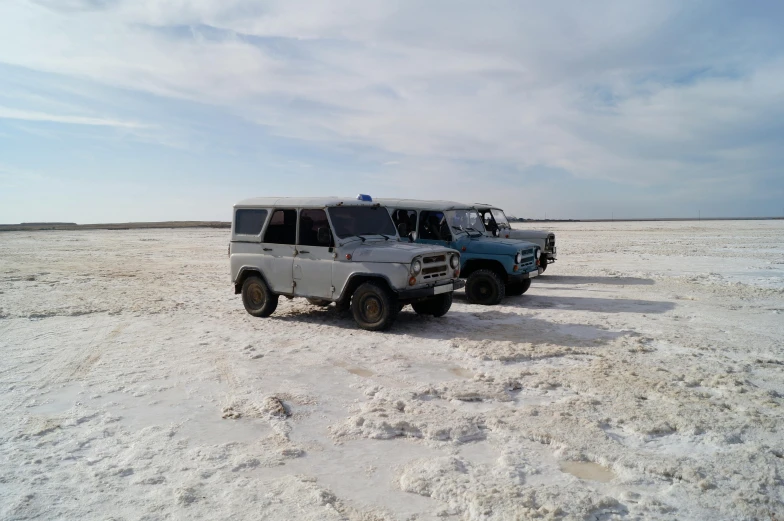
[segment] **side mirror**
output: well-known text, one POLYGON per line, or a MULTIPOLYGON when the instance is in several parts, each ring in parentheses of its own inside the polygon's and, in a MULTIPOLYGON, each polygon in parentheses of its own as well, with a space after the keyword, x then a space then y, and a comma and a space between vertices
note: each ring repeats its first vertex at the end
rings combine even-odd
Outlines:
POLYGON ((398 224, 397 229, 398 233, 401 238, 408 236, 408 227, 406 223, 402 223, 398 224))
POLYGON ((500 231, 499 229, 495 229, 493 232, 493 235, 496 237, 500 237, 500 231))
POLYGON ((331 235, 330 231, 328 227, 320 227, 317 231, 317 239, 318 243, 327 246, 331 243, 331 235))
POLYGON ((416 241, 418 237, 418 235, 416 231, 410 233, 410 237, 412 241, 416 241))

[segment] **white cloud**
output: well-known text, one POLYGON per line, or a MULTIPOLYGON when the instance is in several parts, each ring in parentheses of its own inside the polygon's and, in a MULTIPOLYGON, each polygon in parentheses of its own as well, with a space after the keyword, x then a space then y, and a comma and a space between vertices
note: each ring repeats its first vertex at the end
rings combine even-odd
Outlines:
MULTIPOLYGON (((784 76, 781 59, 782 43, 769 16, 726 4, 684 4, 676 1, 563 3, 552 6, 538 2, 442 3, 368 1, 300 2, 233 0, 117 0, 112 2, 69 0, 67 4, 10 2, 0 6, 0 62, 87 79, 106 85, 214 105, 271 129, 275 134, 323 144, 354 145, 377 148, 387 169, 404 178, 460 174, 470 180, 480 163, 493 170, 521 171, 540 166, 567 171, 575 177, 644 186, 674 183, 704 187, 703 179, 736 179, 739 173, 766 175, 783 157, 776 144, 765 140, 765 133, 783 134, 775 122, 784 114, 779 87, 784 76)), ((67 118, 70 123, 124 125, 112 119, 24 112, 21 119, 67 118)))
POLYGON ((92 117, 61 115, 31 111, 21 110, 0 106, 0 119, 9 119, 29 121, 48 122, 82 125, 99 126, 106 126, 122 128, 143 128, 147 126, 143 124, 135 122, 114 120, 92 117))

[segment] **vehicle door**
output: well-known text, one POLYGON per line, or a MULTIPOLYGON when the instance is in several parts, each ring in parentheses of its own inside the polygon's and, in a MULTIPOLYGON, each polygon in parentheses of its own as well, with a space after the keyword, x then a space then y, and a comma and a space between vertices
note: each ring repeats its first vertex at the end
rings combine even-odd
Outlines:
POLYGON ((452 247, 453 237, 443 211, 420 211, 419 214, 417 234, 417 242, 452 247))
POLYGON ((273 292, 287 294, 293 294, 293 265, 296 248, 297 218, 297 209, 277 209, 273 212, 261 243, 263 256, 261 264, 265 277, 273 292))
POLYGON ((300 209, 299 214, 299 231, 293 268, 294 286, 294 295, 308 297, 332 298, 332 273, 334 257, 334 250, 333 235, 324 209, 300 209))
POLYGON ((491 211, 488 209, 486 210, 480 210, 479 213, 482 219, 482 221, 486 230, 490 235, 497 236, 495 232, 499 230, 499 226, 496 221, 491 211))

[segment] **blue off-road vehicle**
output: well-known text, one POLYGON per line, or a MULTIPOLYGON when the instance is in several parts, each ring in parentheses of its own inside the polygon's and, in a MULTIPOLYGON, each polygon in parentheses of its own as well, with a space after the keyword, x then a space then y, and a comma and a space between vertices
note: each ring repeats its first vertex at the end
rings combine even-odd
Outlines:
MULTIPOLYGON (((486 305, 497 305, 504 297, 521 295, 527 291, 533 278, 539 274, 540 247, 532 243, 513 239, 487 237, 481 214, 471 205, 449 201, 428 201, 404 199, 376 199, 389 210, 401 238, 407 237, 414 242, 446 246, 458 250, 461 256, 460 278, 466 279, 466 295, 469 302, 486 305)), ((425 276, 429 267, 422 265, 422 271, 425 276)))

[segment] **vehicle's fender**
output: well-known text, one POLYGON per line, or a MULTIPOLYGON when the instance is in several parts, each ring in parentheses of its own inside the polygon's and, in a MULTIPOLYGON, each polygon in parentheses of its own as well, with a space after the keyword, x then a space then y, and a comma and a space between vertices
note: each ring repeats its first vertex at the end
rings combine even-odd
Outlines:
POLYGON ((244 265, 238 269, 236 277, 231 281, 234 285, 235 289, 235 294, 241 293, 242 282, 243 282, 247 275, 251 274, 251 273, 259 275, 265 283, 269 288, 269 283, 266 277, 261 269, 257 266, 252 266, 244 265))

